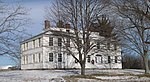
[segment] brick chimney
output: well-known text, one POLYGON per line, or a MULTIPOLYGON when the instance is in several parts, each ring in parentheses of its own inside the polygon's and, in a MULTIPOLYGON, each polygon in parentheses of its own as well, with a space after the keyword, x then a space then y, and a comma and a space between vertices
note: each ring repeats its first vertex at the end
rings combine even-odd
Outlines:
POLYGON ((50 21, 46 20, 44 21, 45 23, 45 28, 43 29, 47 29, 50 28, 50 21))
POLYGON ((66 23, 65 26, 66 29, 70 29, 70 24, 66 23))

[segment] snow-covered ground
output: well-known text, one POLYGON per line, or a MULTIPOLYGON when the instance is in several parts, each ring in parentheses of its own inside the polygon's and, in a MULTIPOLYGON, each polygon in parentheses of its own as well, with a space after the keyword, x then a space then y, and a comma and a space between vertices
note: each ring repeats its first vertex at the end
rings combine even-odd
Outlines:
MULTIPOLYGON (((16 71, 0 71, 0 82, 65 82, 64 79, 62 78, 62 76, 78 75, 81 72, 79 70, 16 70, 16 71)), ((129 74, 134 74, 135 75, 143 74, 144 73, 144 70, 134 70, 132 69, 131 71, 130 69, 126 69, 126 70, 86 70, 86 73, 88 76, 89 74, 105 74, 104 76, 95 76, 97 79, 93 79, 91 80, 91 79, 80 79, 80 78, 77 79, 78 81, 77 82, 102 82, 103 81, 120 82, 120 81, 123 81, 126 82, 126 81, 144 81, 144 82, 147 81, 147 82, 150 82, 150 78, 147 77, 130 76, 129 74), (110 74, 110 75, 116 75, 116 74, 124 74, 124 76, 108 76, 106 74, 110 74), (97 79, 99 79, 98 81, 97 79)))

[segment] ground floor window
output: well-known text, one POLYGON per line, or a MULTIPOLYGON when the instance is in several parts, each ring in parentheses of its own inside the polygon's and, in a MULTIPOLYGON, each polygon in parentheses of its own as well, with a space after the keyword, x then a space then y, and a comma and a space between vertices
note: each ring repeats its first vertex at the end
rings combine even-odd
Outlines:
POLYGON ((111 63, 111 58, 112 57, 108 56, 108 63, 111 63))
POLYGON ((96 55, 96 60, 95 58, 96 63, 103 63, 103 60, 102 55, 96 55))
POLYGON ((118 58, 119 57, 115 56, 115 63, 118 63, 118 58))
POLYGON ((35 54, 33 54, 33 63, 35 63, 35 54))
POLYGON ((60 52, 58 55, 58 62, 62 62, 62 54, 60 52))
POLYGON ((89 62, 90 64, 91 56, 89 54, 87 57, 87 62, 89 62))
POLYGON ((41 61, 41 53, 38 54, 39 60, 40 63, 41 61))
POLYGON ((53 53, 49 53, 49 62, 53 62, 53 53))

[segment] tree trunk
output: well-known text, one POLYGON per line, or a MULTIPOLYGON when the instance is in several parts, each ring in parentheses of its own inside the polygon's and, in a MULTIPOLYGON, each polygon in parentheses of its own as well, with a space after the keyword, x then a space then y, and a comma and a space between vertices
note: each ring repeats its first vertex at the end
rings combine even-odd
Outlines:
POLYGON ((143 57, 145 69, 145 74, 149 74, 149 70, 148 61, 148 57, 146 56, 143 57))
POLYGON ((85 75, 85 64, 81 63, 83 64, 79 64, 81 65, 81 75, 85 75))

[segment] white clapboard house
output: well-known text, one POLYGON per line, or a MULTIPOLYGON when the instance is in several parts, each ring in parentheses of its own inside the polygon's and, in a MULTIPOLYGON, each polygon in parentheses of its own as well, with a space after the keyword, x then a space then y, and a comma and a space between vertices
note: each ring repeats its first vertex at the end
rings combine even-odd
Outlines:
MULTIPOLYGON (((68 27, 71 25, 67 24, 65 25, 67 28, 59 28, 55 27, 55 28, 50 26, 50 23, 47 19, 45 22, 45 27, 43 32, 26 40, 24 40, 21 44, 21 69, 46 69, 65 68, 80 68, 80 66, 78 62, 76 62, 72 55, 68 54, 66 50, 63 46, 62 36, 58 33, 63 32, 67 34, 69 32, 74 32, 70 29, 68 29, 68 27)), ((102 44, 99 41, 100 37, 101 39, 101 40, 105 38, 98 35, 98 33, 94 32, 93 32, 91 35, 92 40, 97 46, 91 50, 87 56, 86 68, 122 68, 121 57, 121 50, 120 46, 115 43, 110 43, 109 46, 110 49, 106 49, 108 48, 108 45, 102 44), (102 50, 102 48, 106 48, 102 50), (94 51, 97 50, 96 52, 94 51)), ((67 43, 69 43, 69 46, 72 47, 72 52, 73 50, 75 54, 76 52, 76 50, 74 50, 74 47, 71 41, 66 39, 67 43)), ((77 55, 78 57, 78 54, 77 55)))

